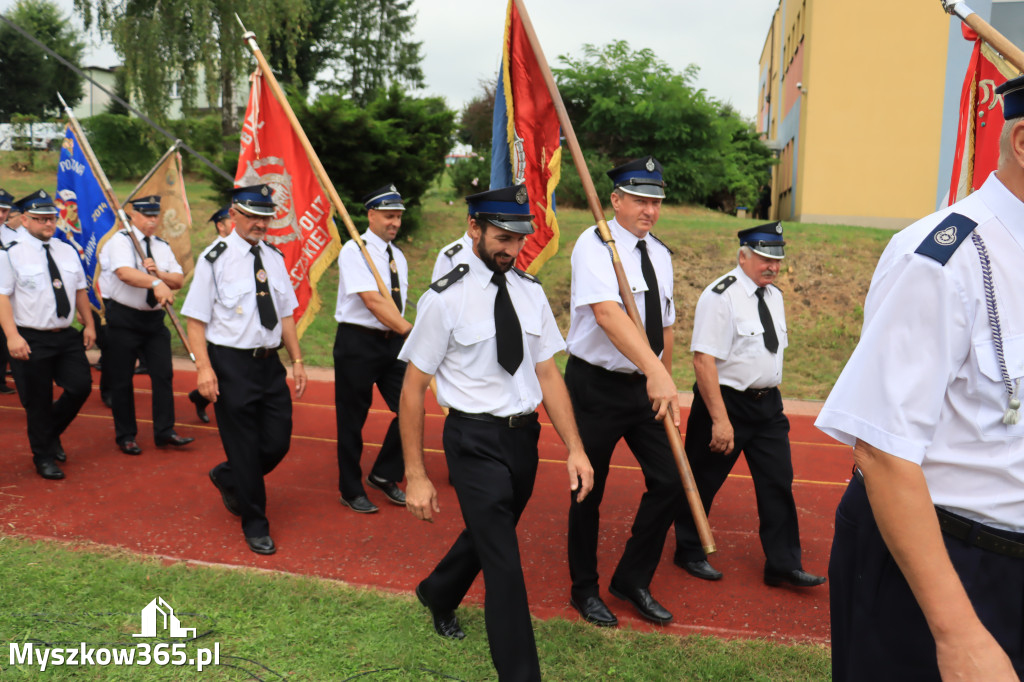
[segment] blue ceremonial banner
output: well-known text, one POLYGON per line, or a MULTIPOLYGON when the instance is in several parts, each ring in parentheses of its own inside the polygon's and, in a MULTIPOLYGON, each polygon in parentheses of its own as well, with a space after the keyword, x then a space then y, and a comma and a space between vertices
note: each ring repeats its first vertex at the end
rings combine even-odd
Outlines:
POLYGON ((74 247, 78 253, 85 271, 90 301, 96 310, 101 310, 100 296, 94 282, 98 261, 98 248, 100 243, 116 224, 116 217, 70 125, 68 125, 62 145, 57 176, 57 188, 54 199, 59 211, 56 236, 74 247))

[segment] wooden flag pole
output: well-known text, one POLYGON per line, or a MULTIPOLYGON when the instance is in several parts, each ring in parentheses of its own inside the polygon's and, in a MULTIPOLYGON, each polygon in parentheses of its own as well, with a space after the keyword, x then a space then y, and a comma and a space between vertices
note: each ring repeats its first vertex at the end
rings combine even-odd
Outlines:
MULTIPOLYGON (((140 243, 131 228, 131 223, 117 199, 108 180, 75 116, 59 93, 57 95, 69 118, 69 122, 86 158, 89 162, 94 171, 101 188, 117 219, 126 230, 140 259, 144 261, 147 257, 140 243)), ((195 363, 195 358, 186 334, 172 305, 164 302, 163 307, 167 313, 190 359, 195 363)))
POLYGON ((1020 72, 1024 74, 1024 52, 967 6, 965 0, 941 0, 943 8, 946 12, 959 18, 979 35, 979 37, 989 44, 1020 72))
MULTIPOLYGON (((610 251, 621 298, 628 314, 641 333, 641 337, 647 342, 647 336, 613 239, 603 214, 603 209, 557 86, 525 7, 524 0, 513 0, 517 9, 530 44, 541 70, 574 162, 600 235, 610 251)), ((706 555, 716 551, 714 540, 684 448, 680 433, 669 414, 662 421, 681 477, 683 486, 700 539, 706 555)))
POLYGON ((273 95, 282 107, 291 126, 299 140, 322 186, 327 192, 332 204, 339 215, 350 237, 358 246, 375 280, 379 291, 388 303, 401 315, 391 295, 390 287, 385 284, 368 253, 366 247, 342 201, 298 120, 283 91, 258 45, 253 32, 247 31, 240 17, 236 14, 236 18, 243 31, 243 38, 257 60, 261 72, 273 95))

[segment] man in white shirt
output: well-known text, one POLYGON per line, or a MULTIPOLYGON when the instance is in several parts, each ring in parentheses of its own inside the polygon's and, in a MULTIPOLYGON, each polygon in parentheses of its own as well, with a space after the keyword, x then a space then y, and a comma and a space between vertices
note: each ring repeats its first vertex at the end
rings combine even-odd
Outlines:
POLYGON ((366 479, 370 486, 381 491, 392 504, 404 506, 405 494, 396 484, 404 478, 401 442, 397 417, 405 363, 397 358, 404 339, 413 326, 403 318, 408 291, 408 266, 404 255, 394 242, 400 228, 405 205, 395 185, 386 185, 363 197, 370 226, 361 237, 377 272, 389 289, 390 297, 383 296, 369 266, 354 240, 347 241, 338 256, 339 282, 335 318, 338 323, 333 351, 337 432, 337 450, 341 503, 357 513, 375 513, 379 508, 366 496, 360 463, 363 446, 362 431, 370 409, 373 385, 377 386, 391 411, 395 413, 383 439, 381 448, 366 479))
POLYGON ((257 554, 276 553, 266 513, 267 499, 264 479, 282 460, 289 450, 292 427, 292 402, 285 369, 278 354, 282 344, 292 360, 296 400, 302 396, 307 384, 293 313, 298 304, 281 251, 263 241, 275 211, 271 188, 264 184, 237 188, 233 192, 231 214, 235 227, 231 234, 210 246, 198 259, 192 283, 181 312, 188 320, 187 330, 196 360, 198 391, 213 404, 226 459, 208 472, 212 482, 219 491, 226 510, 239 517, 248 547, 257 554))
MULTIPOLYGON (((778 387, 782 377, 783 357, 788 341, 782 293, 774 284, 784 255, 783 225, 776 222, 739 231, 738 266, 706 288, 697 302, 691 347, 696 380, 686 431, 685 448, 706 513, 710 511, 713 500, 743 451, 752 475, 757 501, 760 540, 765 554, 764 582, 772 586, 814 587, 825 582, 824 578, 803 571, 796 505, 792 493, 793 472, 789 439, 789 426, 778 387)), ((677 517, 675 563, 692 575, 707 580, 719 580, 723 575, 708 563, 688 508, 677 517)))
POLYGON ((29 441, 37 473, 45 479, 58 480, 66 476, 57 464, 66 460, 60 437, 73 420, 91 391, 91 376, 85 352, 95 342, 95 330, 90 312, 84 269, 74 248, 59 239, 53 239, 58 212, 51 197, 42 189, 15 203, 22 214, 22 231, 17 239, 3 246, 0 255, 0 324, 6 336, 16 388, 26 412, 29 441), (83 321, 83 332, 71 327, 76 311, 83 321), (63 388, 62 396, 53 401, 53 383, 63 388))
POLYGON ((975 193, 895 234, 880 259, 867 294, 860 340, 819 415, 816 426, 853 449, 855 472, 837 510, 830 568, 833 679, 838 681, 923 679, 1006 681, 1024 679, 1024 427, 1020 420, 1020 383, 1024 373, 1024 140, 1024 76, 999 86, 1004 118, 998 168, 975 193))
POLYGON ((458 239, 442 247, 438 253, 432 273, 431 281, 436 281, 451 271, 460 264, 467 263, 472 252, 472 241, 467 231, 458 239))
MULTIPOLYGON (((13 206, 14 197, 4 189, 0 188, 0 246, 5 246, 17 238, 18 230, 10 227, 6 222, 13 206)), ((6 338, 0 329, 0 395, 15 394, 17 389, 8 385, 6 381, 7 368, 9 364, 9 356, 6 338)))
POLYGON ((459 500, 465 528, 432 573, 415 588, 418 599, 430 610, 436 633, 451 640, 465 637, 454 612, 482 569, 485 586, 485 620, 491 655, 500 680, 540 680, 540 672, 516 532, 517 524, 532 493, 539 460, 537 446, 540 430, 536 409, 541 401, 569 452, 567 461, 570 489, 582 501, 593 487, 593 472, 577 432, 566 388, 552 355, 565 347, 543 289, 534 277, 512 267, 529 234, 533 232, 526 187, 522 185, 492 190, 467 197, 469 233, 474 245, 467 261, 434 283, 419 301, 416 324, 399 357, 409 362, 401 395, 400 420, 408 479, 407 507, 415 517, 429 522, 440 510, 435 489, 428 477, 423 456, 424 395, 432 376, 436 376, 438 404, 450 409, 444 423, 443 442, 449 473, 459 500))
POLYGON ((107 327, 104 352, 103 369, 107 376, 117 445, 123 454, 138 455, 143 452, 137 441, 138 427, 135 416, 134 374, 136 357, 143 358, 151 381, 154 439, 157 447, 181 447, 193 442, 194 438, 180 436, 174 431, 175 418, 170 333, 165 324, 163 305, 173 303, 173 292, 183 287, 184 275, 169 244, 154 234, 159 226, 160 196, 154 195, 134 199, 129 204, 130 227, 108 238, 101 252, 101 283, 107 327), (137 251, 136 242, 142 249, 142 255, 137 251))

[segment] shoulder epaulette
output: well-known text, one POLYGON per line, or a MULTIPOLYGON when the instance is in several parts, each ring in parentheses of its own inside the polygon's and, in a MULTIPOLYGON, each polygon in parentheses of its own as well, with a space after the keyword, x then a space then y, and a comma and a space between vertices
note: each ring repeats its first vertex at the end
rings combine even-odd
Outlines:
POLYGON ((535 276, 528 273, 516 267, 512 267, 513 271, 522 278, 537 284, 541 284, 540 280, 535 276))
POLYGON ((458 242, 451 246, 451 247, 444 251, 444 255, 452 259, 464 246, 461 242, 458 242))
POLYGON ((737 278, 732 275, 728 275, 720 280, 712 287, 712 291, 718 294, 722 294, 727 289, 734 283, 736 282, 737 278))
POLYGON ((16 242, 18 241, 13 241, 3 245, 0 245, 0 250, 6 251, 11 247, 18 243, 16 242))
POLYGON ((656 242, 660 244, 668 251, 670 255, 674 255, 672 249, 654 235, 649 233, 648 236, 656 242))
POLYGON ((209 262, 213 263, 218 259, 227 248, 227 243, 222 241, 210 247, 204 258, 209 262))
POLYGON ((153 238, 159 241, 169 245, 169 242, 161 237, 153 235, 155 236, 153 238))
POLYGON ((946 264, 956 250, 966 240, 978 223, 961 214, 951 213, 934 228, 916 249, 915 253, 930 257, 942 265, 946 264))
POLYGON ((443 291, 462 278, 469 270, 468 264, 460 264, 451 271, 431 284, 430 288, 439 293, 443 291))
POLYGON ((275 252, 283 258, 284 258, 283 252, 277 247, 273 245, 268 242, 264 241, 264 245, 270 249, 275 252))

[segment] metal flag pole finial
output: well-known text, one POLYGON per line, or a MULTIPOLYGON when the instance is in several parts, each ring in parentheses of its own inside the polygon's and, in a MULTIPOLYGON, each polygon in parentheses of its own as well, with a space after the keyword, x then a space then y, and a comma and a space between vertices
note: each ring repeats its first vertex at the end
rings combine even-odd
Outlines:
POLYGON ((971 9, 964 0, 940 0, 944 11, 961 19, 961 21, 973 30, 978 36, 992 47, 1020 72, 1024 73, 1024 52, 971 9))
POLYGON ((951 15, 957 16, 962 20, 966 20, 966 18, 975 13, 967 5, 965 0, 940 0, 943 7, 944 11, 951 15))

